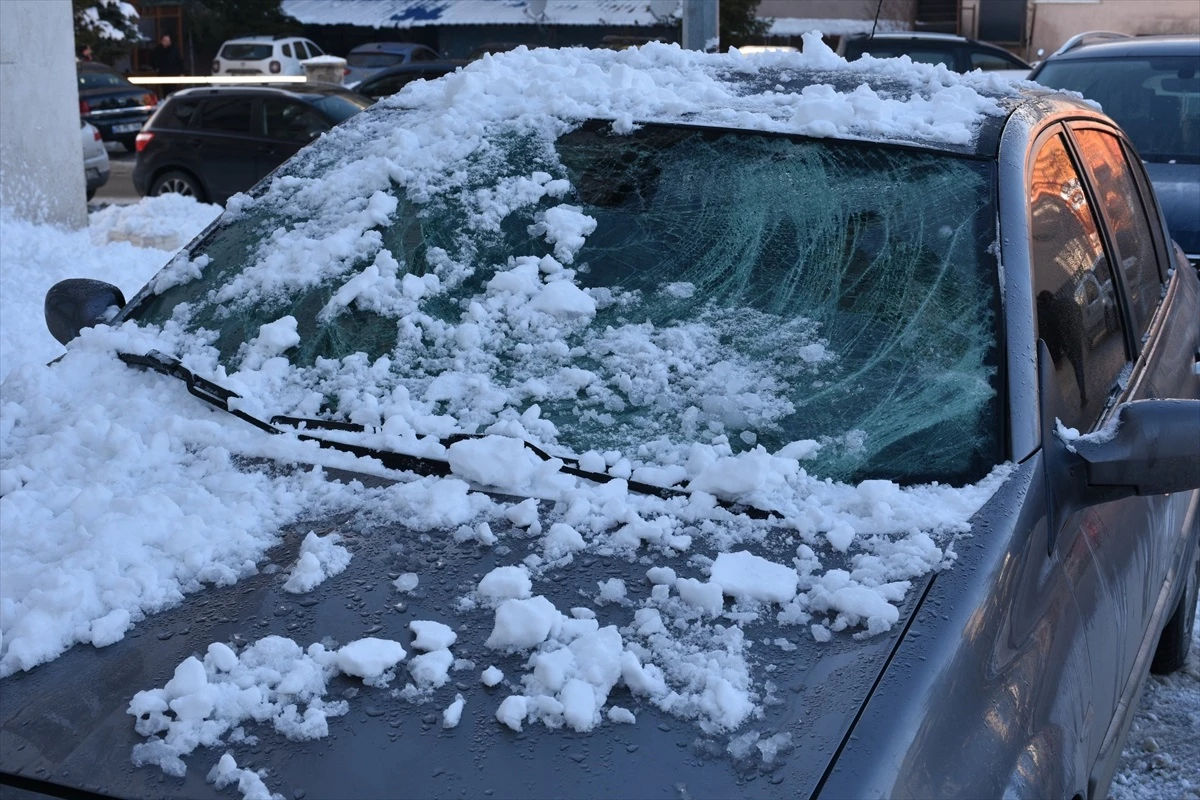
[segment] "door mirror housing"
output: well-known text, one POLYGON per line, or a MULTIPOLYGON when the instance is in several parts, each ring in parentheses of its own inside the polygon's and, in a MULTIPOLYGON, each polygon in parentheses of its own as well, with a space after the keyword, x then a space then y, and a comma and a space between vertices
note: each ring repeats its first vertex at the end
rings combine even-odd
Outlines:
POLYGON ((44 303, 44 313, 47 327, 56 340, 65 345, 79 335, 82 330, 111 320, 126 303, 125 297, 118 287, 98 280, 86 279, 67 279, 57 283, 47 292, 44 303))
POLYGON ((1065 442, 1066 447, 1084 461, 1088 489, 1102 492, 1117 489, 1132 495, 1152 495, 1188 491, 1200 488, 1200 400, 1141 400, 1121 405, 1110 425, 1095 433, 1065 442))

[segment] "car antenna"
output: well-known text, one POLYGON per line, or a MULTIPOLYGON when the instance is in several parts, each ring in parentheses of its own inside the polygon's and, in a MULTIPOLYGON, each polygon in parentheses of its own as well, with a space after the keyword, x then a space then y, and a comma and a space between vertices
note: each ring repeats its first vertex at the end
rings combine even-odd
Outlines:
POLYGON ((876 13, 875 14, 871 31, 868 39, 872 40, 875 33, 880 13, 882 8, 883 0, 878 0, 876 13))

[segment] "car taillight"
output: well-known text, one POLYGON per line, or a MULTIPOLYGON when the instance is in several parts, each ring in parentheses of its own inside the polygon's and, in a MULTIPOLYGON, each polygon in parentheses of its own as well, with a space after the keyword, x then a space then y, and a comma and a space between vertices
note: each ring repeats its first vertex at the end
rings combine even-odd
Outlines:
POLYGON ((154 93, 149 93, 143 96, 143 104, 151 107, 156 106, 160 99, 154 93))
POLYGON ((221 62, 215 59, 212 63, 212 70, 213 74, 218 74, 220 70, 221 62))
POLYGON ((141 132, 136 135, 135 146, 136 152, 139 153, 143 151, 147 145, 151 142, 154 137, 153 132, 141 132))
POLYGON ((101 141, 102 137, 100 132, 97 128, 94 131, 94 140, 97 141, 101 141))
POLYGON ((345 67, 343 71, 344 76, 345 76, 349 75, 351 71, 349 67, 345 67))
POLYGON ((91 110, 89 104, 83 100, 79 100, 80 113, 84 115, 88 114, 91 110))
POLYGON ((269 71, 273 74, 277 74, 281 72, 281 65, 279 61, 274 61, 274 60, 269 63, 269 71))

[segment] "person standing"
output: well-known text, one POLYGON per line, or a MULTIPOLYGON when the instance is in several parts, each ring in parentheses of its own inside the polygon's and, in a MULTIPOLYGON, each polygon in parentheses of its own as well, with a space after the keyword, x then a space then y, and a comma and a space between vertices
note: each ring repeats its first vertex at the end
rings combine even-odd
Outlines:
MULTIPOLYGON (((150 65, 159 76, 178 76, 183 74, 184 70, 183 61, 178 49, 173 43, 170 34, 162 34, 159 43, 153 50, 150 57, 150 65)), ((160 85, 159 89, 160 95, 164 98, 176 89, 176 86, 160 85)))

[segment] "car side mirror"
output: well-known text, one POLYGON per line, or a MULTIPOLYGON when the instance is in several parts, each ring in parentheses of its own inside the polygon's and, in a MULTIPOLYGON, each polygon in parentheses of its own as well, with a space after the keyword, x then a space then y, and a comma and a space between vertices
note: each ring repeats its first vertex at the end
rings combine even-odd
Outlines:
POLYGON ((1200 400, 1138 400, 1118 406, 1111 422, 1100 430, 1080 437, 1064 437, 1058 429, 1055 411, 1063 404, 1054 377, 1052 360, 1046 343, 1039 339, 1039 391, 1041 407, 1041 432, 1048 504, 1049 548, 1052 552, 1060 525, 1070 514, 1100 504, 1137 495, 1152 495, 1200 489, 1200 400))
POLYGON ((101 281, 89 279, 67 279, 57 283, 47 292, 44 303, 44 313, 47 327, 56 340, 65 345, 79 335, 83 329, 111 320, 115 315, 114 307, 118 310, 125 306, 126 300, 119 288, 101 281))

